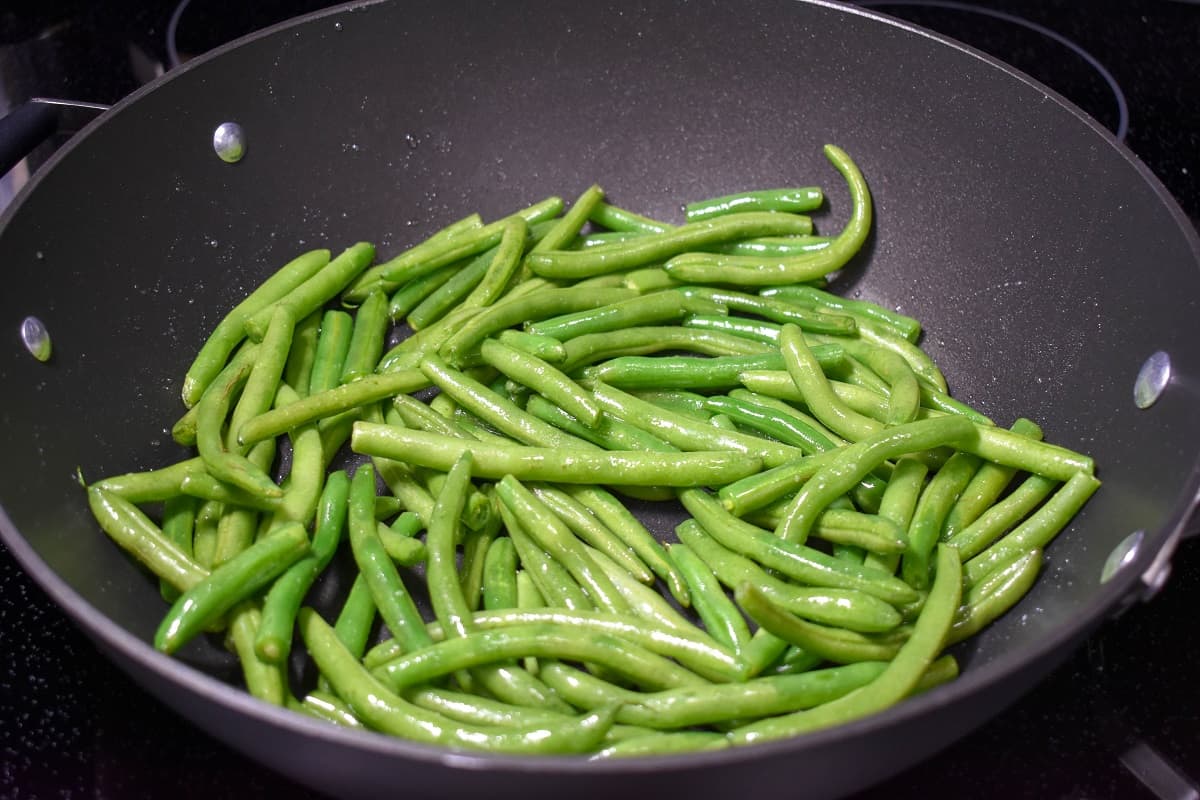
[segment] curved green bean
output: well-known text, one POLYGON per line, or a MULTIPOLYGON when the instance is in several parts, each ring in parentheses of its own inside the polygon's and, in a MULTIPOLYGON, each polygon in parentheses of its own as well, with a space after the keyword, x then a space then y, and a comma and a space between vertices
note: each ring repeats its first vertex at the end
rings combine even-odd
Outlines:
POLYGON ((549 279, 580 279, 660 262, 680 254, 734 240, 765 236, 805 235, 812 232, 811 220, 804 216, 770 212, 746 212, 692 223, 660 233, 651 234, 629 241, 581 251, 562 250, 532 254, 526 258, 526 263, 536 274, 549 279))
MULTIPOLYGON (((823 153, 847 181, 852 206, 851 217, 841 232, 827 247, 814 253, 796 256, 767 259, 757 256, 735 256, 692 253, 676 256, 667 262, 666 268, 673 277, 686 282, 705 283, 718 283, 736 286, 755 286, 796 284, 819 278, 844 266, 861 248, 868 236, 872 221, 872 202, 866 182, 858 168, 846 153, 835 145, 826 144, 823 153)), ((755 235, 775 235, 766 232, 755 235)))

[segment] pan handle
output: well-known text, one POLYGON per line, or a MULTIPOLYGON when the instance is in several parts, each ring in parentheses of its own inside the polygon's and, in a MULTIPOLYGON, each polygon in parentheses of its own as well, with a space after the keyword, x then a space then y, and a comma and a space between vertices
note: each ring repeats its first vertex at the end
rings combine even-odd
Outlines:
POLYGON ((58 131, 72 133, 108 109, 105 105, 47 98, 33 98, 17 107, 0 120, 0 177, 6 174, 38 145, 58 131))

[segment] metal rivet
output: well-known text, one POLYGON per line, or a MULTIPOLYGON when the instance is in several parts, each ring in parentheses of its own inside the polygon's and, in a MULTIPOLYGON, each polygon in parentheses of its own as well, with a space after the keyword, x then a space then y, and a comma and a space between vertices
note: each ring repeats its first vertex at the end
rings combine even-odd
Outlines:
POLYGON ((1154 404, 1161 395, 1171 378, 1171 368, 1169 355, 1162 351, 1157 351, 1147 358, 1141 368, 1135 381, 1134 390, 1134 400, 1137 407, 1144 409, 1154 404))
POLYGON ((28 316, 22 322, 20 328, 21 339, 26 349, 38 360, 43 362, 48 361, 51 356, 52 348, 50 337, 48 332, 41 320, 33 316, 28 316))
POLYGON ((217 155, 224 161, 228 163, 236 163, 244 156, 246 147, 244 129, 237 122, 225 122, 218 126, 213 135, 213 147, 217 155))
POLYGON ((1103 566, 1100 579, 1103 584, 1112 578, 1123 568, 1134 561, 1144 538, 1144 530, 1137 530, 1125 537, 1110 553, 1103 566))

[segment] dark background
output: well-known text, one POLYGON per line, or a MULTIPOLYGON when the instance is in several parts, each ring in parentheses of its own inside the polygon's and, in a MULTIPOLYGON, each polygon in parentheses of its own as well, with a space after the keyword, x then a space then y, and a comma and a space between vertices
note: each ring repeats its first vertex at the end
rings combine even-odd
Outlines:
MULTIPOLYGON (((1195 798, 1200 780, 1200 705, 1192 673, 1200 658, 1194 620, 1200 604, 1200 545, 1185 543, 1174 561, 1174 575, 1161 595, 1108 624, 1060 669, 1019 703, 942 754, 859 796, 861 800, 947 796, 1069 798, 1195 798)), ((113 798, 161 796, 209 798, 286 793, 298 799, 312 794, 232 752, 147 696, 94 649, 0 546, 0 796, 7 798, 80 797, 113 798)), ((1121 137, 1166 186, 1194 222, 1200 224, 1200 106, 1195 101, 1200 33, 1200 4, 1175 0, 1117 2, 991 0, 986 3, 862 3, 964 41, 1023 70, 1067 97, 1121 137)), ((0 112, 36 95, 111 103, 183 60, 271 23, 327 5, 313 0, 230 3, 196 0, 180 13, 172 0, 142 3, 15 3, 0 11, 0 112), (178 22, 173 53, 166 41, 173 13, 178 22)), ((61 136, 0 182, 0 204, 6 203, 61 136)))

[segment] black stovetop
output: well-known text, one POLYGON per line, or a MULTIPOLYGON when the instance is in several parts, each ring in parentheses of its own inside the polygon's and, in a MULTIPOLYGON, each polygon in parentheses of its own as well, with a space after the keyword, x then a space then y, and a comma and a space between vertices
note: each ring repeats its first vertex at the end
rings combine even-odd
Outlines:
MULTIPOLYGON (((1200 637, 1191 634, 1200 600, 1200 545, 1185 543, 1174 561, 1174 574, 1165 592, 1106 626, 1034 691, 985 726, 937 756, 858 796, 859 800, 942 797, 1131 798, 1197 798, 1200 784, 1200 704, 1190 670, 1200 662, 1200 637)), ((139 797, 313 796, 310 792, 230 751, 148 696, 99 654, 0 546, 0 798, 139 797)), ((1194 99, 1200 37, 1200 5, 1182 0, 1129 0, 1119 3, 1024 0, 862 3, 952 36, 1015 65, 1063 94, 1120 136, 1172 192, 1194 223, 1200 224, 1200 106, 1194 99)), ((177 0, 97 4, 74 2, 20 2, 0 12, 0 112, 30 96, 58 96, 110 104, 171 66, 173 56, 165 41, 177 0)), ((257 28, 324 5, 317 0, 280 0, 239 4, 194 0, 178 17, 175 53, 183 59, 257 28)), ((0 203, 7 202, 22 175, 19 171, 0 182, 0 203)), ((45 147, 33 158, 33 166, 49 152, 45 147)))

